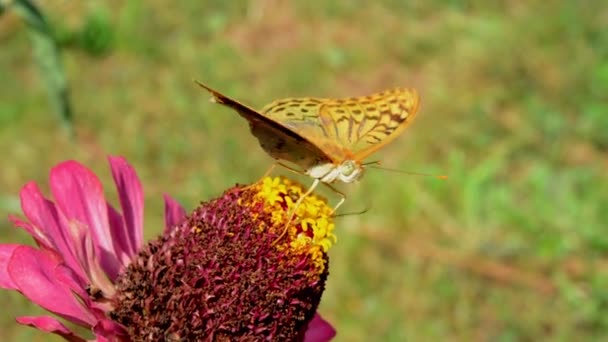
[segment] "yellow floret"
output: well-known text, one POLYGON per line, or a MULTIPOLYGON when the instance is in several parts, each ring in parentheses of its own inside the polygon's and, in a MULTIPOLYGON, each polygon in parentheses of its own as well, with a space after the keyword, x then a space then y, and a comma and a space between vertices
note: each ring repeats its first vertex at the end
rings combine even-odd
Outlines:
POLYGON ((336 241, 336 237, 333 233, 334 225, 332 218, 332 211, 324 198, 311 194, 304 198, 296 208, 296 203, 306 191, 301 185, 284 177, 267 177, 253 187, 256 192, 255 199, 263 201, 265 211, 270 214, 275 234, 281 234, 284 229, 288 229, 285 237, 277 244, 277 248, 288 249, 297 253, 308 253, 321 273, 325 267, 325 260, 324 255, 336 241), (295 214, 290 223, 289 220, 295 209, 295 214))

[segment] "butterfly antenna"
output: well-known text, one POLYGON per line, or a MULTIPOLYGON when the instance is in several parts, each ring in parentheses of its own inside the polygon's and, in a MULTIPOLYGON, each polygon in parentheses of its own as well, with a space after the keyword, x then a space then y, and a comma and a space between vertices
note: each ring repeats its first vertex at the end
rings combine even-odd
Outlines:
POLYGON ((448 179, 448 175, 437 175, 429 174, 425 173, 411 172, 395 169, 388 168, 377 166, 378 162, 375 167, 373 164, 369 166, 371 168, 383 170, 391 172, 395 172, 405 174, 414 175, 419 176, 432 177, 443 180, 448 179))
POLYGON ((380 165, 381 163, 381 161, 380 160, 377 160, 373 161, 362 163, 363 166, 380 165))
POLYGON ((370 206, 369 206, 364 209, 360 211, 354 212, 350 212, 338 214, 334 214, 333 217, 334 218, 349 216, 363 215, 364 214, 368 212, 371 208, 370 206))

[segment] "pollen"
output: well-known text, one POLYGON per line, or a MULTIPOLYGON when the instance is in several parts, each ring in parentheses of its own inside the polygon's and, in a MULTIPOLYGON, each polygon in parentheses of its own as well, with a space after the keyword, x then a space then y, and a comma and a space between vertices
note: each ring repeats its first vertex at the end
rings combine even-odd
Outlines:
POLYGON ((332 217, 332 210, 328 205, 326 199, 314 194, 310 194, 302 198, 306 191, 300 184, 284 177, 267 177, 252 187, 255 193, 254 200, 263 204, 263 211, 271 215, 272 227, 264 227, 279 236, 286 230, 284 236, 277 241, 276 248, 301 255, 307 253, 314 263, 320 273, 325 269, 327 260, 326 254, 332 245, 336 243, 336 237, 333 231, 335 226, 332 217))

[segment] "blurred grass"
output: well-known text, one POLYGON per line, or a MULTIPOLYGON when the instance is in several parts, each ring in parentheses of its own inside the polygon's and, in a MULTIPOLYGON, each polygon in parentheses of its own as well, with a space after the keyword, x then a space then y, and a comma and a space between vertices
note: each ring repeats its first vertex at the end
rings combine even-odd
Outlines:
MULTIPOLYGON (((331 252, 331 272, 321 311, 339 330, 337 341, 430 341, 434 340, 477 341, 600 340, 608 338, 608 132, 608 33, 605 29, 608 7, 598 1, 443 1, 409 2, 392 0, 319 2, 263 0, 243 2, 186 1, 167 8, 161 0, 121 2, 60 2, 43 7, 64 46, 64 62, 72 90, 76 143, 59 128, 34 65, 24 24, 9 12, 0 17, 0 141, 4 159, 0 181, 0 216, 19 211, 18 191, 30 179, 46 185, 49 167, 64 159, 77 159, 100 173, 113 200, 105 155, 124 154, 135 166, 145 185, 147 237, 161 232, 163 192, 170 193, 190 208, 237 182, 244 183, 257 179, 271 162, 248 133, 247 124, 236 115, 208 102, 208 96, 191 82, 197 78, 255 107, 284 96, 355 96, 394 86, 418 87, 423 99, 420 118, 400 139, 376 155, 388 167, 450 175, 447 182, 370 170, 358 185, 344 187, 349 194, 345 212, 372 206, 365 215, 342 217, 338 223, 339 242, 331 252)), ((49 337, 13 323, 14 315, 31 314, 33 308, 17 295, 0 292, 0 302, 13 309, 0 317, 2 340, 45 340, 49 337)), ((29 241, 2 220, 0 241, 29 241)))

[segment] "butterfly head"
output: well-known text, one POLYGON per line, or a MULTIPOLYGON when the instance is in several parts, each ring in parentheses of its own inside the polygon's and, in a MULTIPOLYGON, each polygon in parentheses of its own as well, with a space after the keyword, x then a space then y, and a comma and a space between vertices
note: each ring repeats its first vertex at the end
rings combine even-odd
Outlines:
POLYGON ((338 179, 345 183, 350 183, 355 181, 359 179, 363 174, 364 169, 360 163, 356 161, 352 160, 345 160, 342 164, 338 165, 337 169, 338 173, 338 179))

